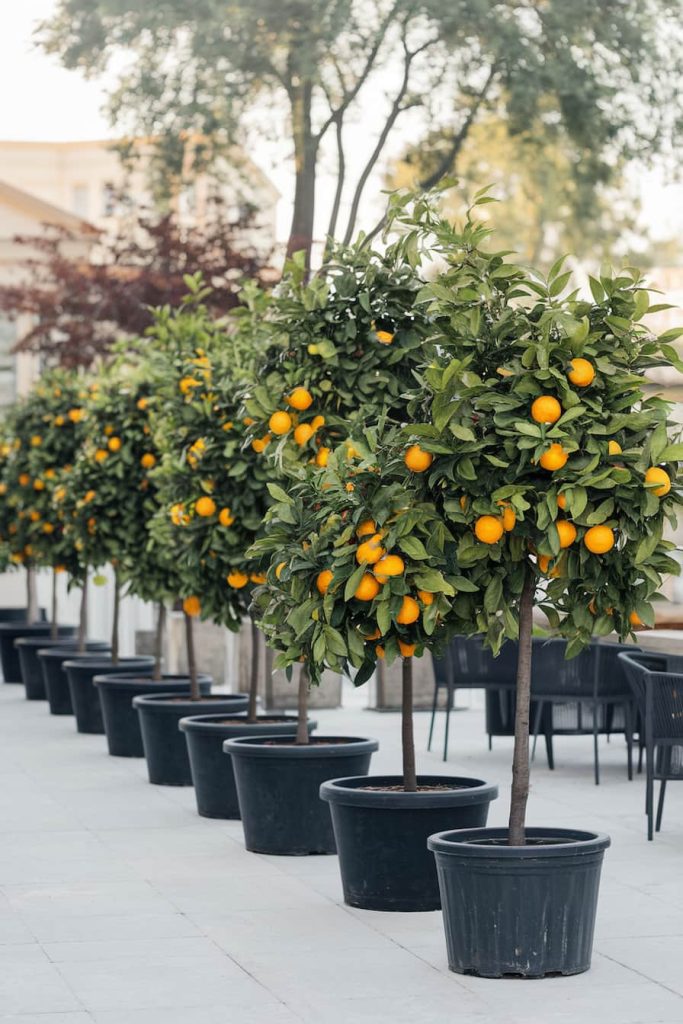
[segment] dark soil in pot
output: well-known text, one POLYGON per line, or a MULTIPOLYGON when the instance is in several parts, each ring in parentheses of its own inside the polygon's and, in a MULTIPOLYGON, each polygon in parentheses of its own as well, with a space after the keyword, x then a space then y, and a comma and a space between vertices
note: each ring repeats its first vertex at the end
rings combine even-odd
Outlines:
POLYGON ((78 733, 103 734, 105 730, 98 691, 93 682, 95 677, 104 674, 111 675, 123 673, 152 671, 155 659, 150 656, 121 657, 115 665, 109 655, 87 657, 64 661, 64 671, 66 672, 78 733))
POLYGON ((493 978, 510 976, 535 978, 551 975, 569 975, 584 972, 590 967, 601 868, 605 849, 611 844, 608 835, 556 828, 527 828, 527 846, 507 846, 507 828, 483 829, 445 832, 429 837, 428 846, 435 856, 442 899, 449 968, 455 972, 493 978))
MULTIPOLYGON (((144 757, 144 751, 138 713, 133 707, 132 701, 135 696, 158 693, 168 693, 189 697, 190 691, 190 680, 188 676, 167 674, 155 681, 151 674, 126 672, 114 675, 109 674, 99 675, 94 678, 94 684, 98 691, 109 754, 113 756, 130 757, 144 757)), ((209 675, 199 674, 200 691, 209 695, 213 679, 209 675)))
MULTIPOLYGON (((212 818, 240 819, 240 811, 231 757, 223 752, 223 742, 230 738, 264 735, 296 736, 297 720, 295 715, 259 714, 257 722, 249 722, 245 715, 228 718, 220 714, 183 717, 178 726, 185 736, 199 815, 212 818)), ((316 728, 317 723, 309 720, 309 732, 316 728)))
POLYGON ((445 827, 471 828, 486 824, 490 802, 498 796, 497 787, 472 777, 418 776, 418 792, 406 793, 398 776, 372 776, 365 778, 337 778, 322 784, 320 797, 329 803, 339 857, 345 903, 368 910, 414 912, 438 910, 441 905, 436 867, 427 847, 427 840, 439 822, 444 823, 435 830, 443 831, 445 827))
POLYGON ((63 646, 69 637, 74 637, 77 628, 73 626, 57 626, 58 634, 57 638, 41 636, 21 637, 14 642, 18 654, 22 681, 25 686, 27 700, 46 700, 46 694, 42 667, 38 657, 38 650, 50 646, 63 646))
POLYGON ((192 785, 192 777, 185 735, 178 728, 180 720, 197 712, 213 712, 225 717, 247 710, 248 696, 244 694, 221 694, 208 695, 196 701, 169 693, 137 696, 133 700, 133 706, 137 709, 150 784, 184 786, 192 785))
POLYGON ((0 661, 3 677, 5 683, 21 683, 22 679, 18 652, 15 646, 15 641, 21 637, 28 637, 37 636, 49 637, 51 626, 48 622, 28 623, 24 621, 9 621, 0 623, 0 661))
POLYGON ((328 736, 312 737, 310 744, 298 746, 286 738, 271 735, 259 738, 238 738, 225 741, 224 750, 231 754, 247 849, 253 852, 282 855, 328 854, 337 852, 329 810, 319 798, 320 787, 326 781, 345 772, 364 776, 369 769, 371 755, 380 745, 373 739, 328 736))
POLYGON ((65 661, 92 657, 93 654, 106 655, 110 652, 110 644, 100 641, 87 641, 85 652, 79 653, 77 640, 50 647, 45 645, 36 652, 42 670, 46 696, 50 713, 54 715, 74 715, 67 676, 63 666, 65 661))

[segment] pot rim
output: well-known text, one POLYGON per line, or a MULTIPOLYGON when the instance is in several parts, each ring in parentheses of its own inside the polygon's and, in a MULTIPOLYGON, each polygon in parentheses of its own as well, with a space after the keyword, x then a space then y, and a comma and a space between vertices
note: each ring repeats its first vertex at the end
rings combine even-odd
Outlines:
MULTIPOLYGON (((150 685, 161 686, 165 684, 183 683, 187 685, 187 689, 189 694, 190 680, 189 676, 181 674, 163 674, 161 680, 153 680, 151 673, 146 675, 140 672, 110 673, 106 672, 93 677, 94 685, 115 686, 121 689, 131 689, 138 685, 150 685)), ((209 675, 200 673, 197 678, 200 685, 213 684, 213 679, 209 675)))
POLYGON ((606 849, 611 845, 611 837, 605 833, 558 827, 532 827, 526 827, 526 835, 531 838, 566 840, 522 846, 508 846, 503 843, 486 845, 476 840, 495 839, 506 839, 508 832, 508 827, 488 827, 469 829, 450 830, 430 835, 427 840, 428 848, 436 854, 461 858, 477 859, 536 860, 572 856, 593 855, 606 849))
POLYGON ((379 749, 379 741, 372 738, 317 735, 315 739, 329 742, 315 742, 308 745, 281 744, 285 737, 281 734, 267 734, 254 737, 238 737, 225 740, 222 751, 233 756, 252 758, 296 759, 321 757, 332 758, 359 754, 372 753, 379 749))
POLYGON ((95 655, 101 655, 111 651, 111 645, 106 641, 88 641, 89 644, 94 643, 103 645, 103 648, 88 648, 82 653, 70 646, 64 644, 40 648, 37 653, 38 657, 56 658, 63 653, 73 659, 83 660, 95 655))
MULTIPOLYGON (((50 646, 56 646, 63 643, 73 635, 76 643, 74 633, 62 633, 55 638, 49 636, 23 636, 15 638, 15 647, 27 647, 34 646, 38 648, 43 644, 50 646)), ((75 627, 62 626, 61 629, 71 629, 75 630, 75 627)))
MULTIPOLYGON (((298 717, 294 714, 280 714, 263 712, 259 714, 256 722, 247 722, 246 709, 242 712, 236 712, 232 717, 233 721, 225 723, 226 713, 217 713, 184 717, 178 724, 180 731, 210 734, 221 734, 228 730, 258 727, 262 729, 266 725, 291 725, 296 726, 298 717), (271 720, 267 723, 261 723, 258 718, 265 718, 271 720)), ((309 718, 308 723, 309 729, 316 729, 317 721, 309 718)))
MULTIPOLYGON (((171 692, 166 693, 140 694, 132 697, 132 707, 139 709, 157 709, 164 712, 179 711, 179 697, 190 708, 204 702, 211 702, 215 704, 221 700, 226 706, 226 710, 234 710, 234 706, 241 706, 246 709, 248 699, 246 695, 213 693, 202 694, 200 701, 192 701, 188 694, 187 700, 183 695, 171 692)), ((186 707, 181 710, 186 718, 188 708, 186 707)))
POLYGON ((51 629, 51 624, 46 621, 30 623, 13 620, 5 621, 0 620, 0 636, 10 636, 14 633, 20 634, 24 633, 29 634, 34 631, 43 631, 43 634, 48 637, 51 629))
POLYGON ((424 792, 387 791, 367 790, 368 785, 394 785, 402 783, 402 775, 374 775, 346 777, 325 781, 320 787, 320 798, 330 803, 366 807, 394 809, 422 809, 493 801, 498 795, 498 786, 480 779, 464 776, 421 774, 417 776, 418 784, 440 784, 446 782, 458 785, 462 788, 424 792))
MULTIPOLYGON (((64 668, 67 669, 73 666, 83 668, 95 668, 102 667, 105 672, 99 674, 105 674, 107 668, 111 668, 113 664, 111 657, 102 656, 98 657, 95 651, 92 657, 88 656, 90 652, 86 652, 86 656, 81 658, 72 659, 68 657, 64 662, 64 668)), ((120 657, 118 663, 133 666, 145 667, 149 665, 153 665, 154 660, 152 656, 143 656, 130 656, 120 657)))

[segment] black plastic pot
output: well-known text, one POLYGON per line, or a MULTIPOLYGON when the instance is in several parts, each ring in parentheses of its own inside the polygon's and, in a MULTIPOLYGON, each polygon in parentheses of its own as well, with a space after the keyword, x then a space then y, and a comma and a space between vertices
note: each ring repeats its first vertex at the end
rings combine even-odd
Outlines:
MULTIPOLYGON (((169 693, 190 697, 190 677, 179 675, 162 675, 161 679, 155 681, 150 674, 126 672, 115 675, 107 674, 96 676, 93 681, 99 693, 102 717, 110 755, 125 757, 144 757, 144 751, 138 713, 133 707, 132 701, 135 696, 159 693, 169 693)), ((213 679, 209 675, 199 674, 200 691, 209 695, 213 679)))
POLYGON ((87 658, 71 659, 64 662, 64 670, 67 676, 72 705, 76 720, 77 731, 81 733, 94 734, 104 734, 104 726, 100 701, 98 692, 93 683, 94 677, 105 674, 110 675, 123 673, 151 671, 155 659, 151 656, 138 656, 121 658, 115 665, 109 655, 93 655, 87 658))
POLYGON ((38 657, 38 651, 49 646, 64 646, 68 637, 73 637, 77 628, 73 626, 58 626, 58 634, 57 638, 41 636, 21 637, 14 641, 19 660, 21 677, 25 686, 27 700, 46 700, 46 695, 42 667, 38 657))
POLYGON ((339 856, 345 903, 369 910, 412 912, 437 910, 441 907, 437 875, 433 859, 427 849, 427 839, 437 824, 462 827, 473 827, 486 824, 490 802, 498 796, 498 787, 473 778, 430 776, 418 776, 418 786, 448 786, 453 788, 411 792, 386 787, 402 787, 402 778, 398 776, 371 776, 364 778, 336 778, 322 784, 320 797, 329 803, 339 856))
POLYGON ((337 852, 330 813, 319 797, 321 784, 342 772, 365 775, 369 769, 371 755, 378 749, 379 743, 373 739, 327 736, 312 738, 308 745, 297 746, 288 739, 271 735, 259 738, 238 738, 225 741, 224 750, 231 755, 243 825, 246 848, 253 852, 282 855, 328 854, 337 852))
POLYGON ((441 892, 449 968, 455 972, 493 978, 508 976, 536 977, 578 974, 590 967, 601 867, 605 849, 611 844, 608 835, 557 828, 528 828, 526 847, 506 846, 507 828, 490 828, 444 832, 429 837, 428 846, 435 856, 441 892))
POLYGON ((2 667, 3 678, 5 683, 21 683, 21 671, 18 652, 15 647, 15 641, 22 637, 40 636, 49 637, 51 626, 48 622, 29 623, 25 621, 14 621, 0 622, 0 663, 2 667))
MULTIPOLYGON (((223 742, 230 738, 264 735, 295 736, 298 719, 293 715, 264 714, 255 722, 249 722, 244 715, 227 718, 223 713, 182 718, 178 726, 185 736, 199 815, 212 818, 240 819, 240 811, 231 758, 223 752, 223 742)), ((309 731, 313 731, 318 723, 308 720, 309 731)))
MULTIPOLYGON (((0 622, 27 622, 27 609, 24 607, 0 607, 0 622)), ((42 607, 39 611, 39 621, 46 621, 46 610, 42 607)))
POLYGON ((207 710, 229 716, 246 710, 249 702, 246 694, 208 695, 197 701, 166 693, 140 696, 133 698, 133 707, 137 709, 150 783, 159 785, 186 786, 192 785, 192 777, 186 742, 178 727, 179 721, 196 711, 207 710))
POLYGON ((106 656, 110 650, 110 644, 99 641, 88 641, 85 646, 85 652, 78 653, 78 644, 76 640, 72 643, 65 643, 52 647, 41 647, 36 653, 42 670, 45 690, 50 713, 54 715, 74 715, 67 676, 63 667, 64 661, 87 658, 91 658, 95 654, 106 656))

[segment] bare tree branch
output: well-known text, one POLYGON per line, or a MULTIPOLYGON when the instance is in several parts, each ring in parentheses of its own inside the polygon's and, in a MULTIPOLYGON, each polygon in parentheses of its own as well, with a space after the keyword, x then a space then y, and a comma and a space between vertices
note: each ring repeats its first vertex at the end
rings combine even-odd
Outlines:
POLYGON ((345 155, 343 145, 343 120, 341 116, 335 121, 336 133, 337 155, 337 180, 334 198, 331 211, 327 234, 326 249, 335 235, 345 179, 345 155))

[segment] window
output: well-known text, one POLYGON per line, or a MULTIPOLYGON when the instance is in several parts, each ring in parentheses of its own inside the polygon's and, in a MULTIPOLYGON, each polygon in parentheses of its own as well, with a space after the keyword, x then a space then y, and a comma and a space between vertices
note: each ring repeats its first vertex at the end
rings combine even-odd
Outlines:
POLYGON ((7 319, 0 312, 0 408, 12 403, 15 398, 16 384, 15 357, 11 351, 16 341, 17 332, 15 323, 7 319))
POLYGON ((103 217, 112 217, 116 212, 117 201, 116 200, 116 191, 112 182, 105 182, 102 187, 102 210, 101 212, 103 217))

